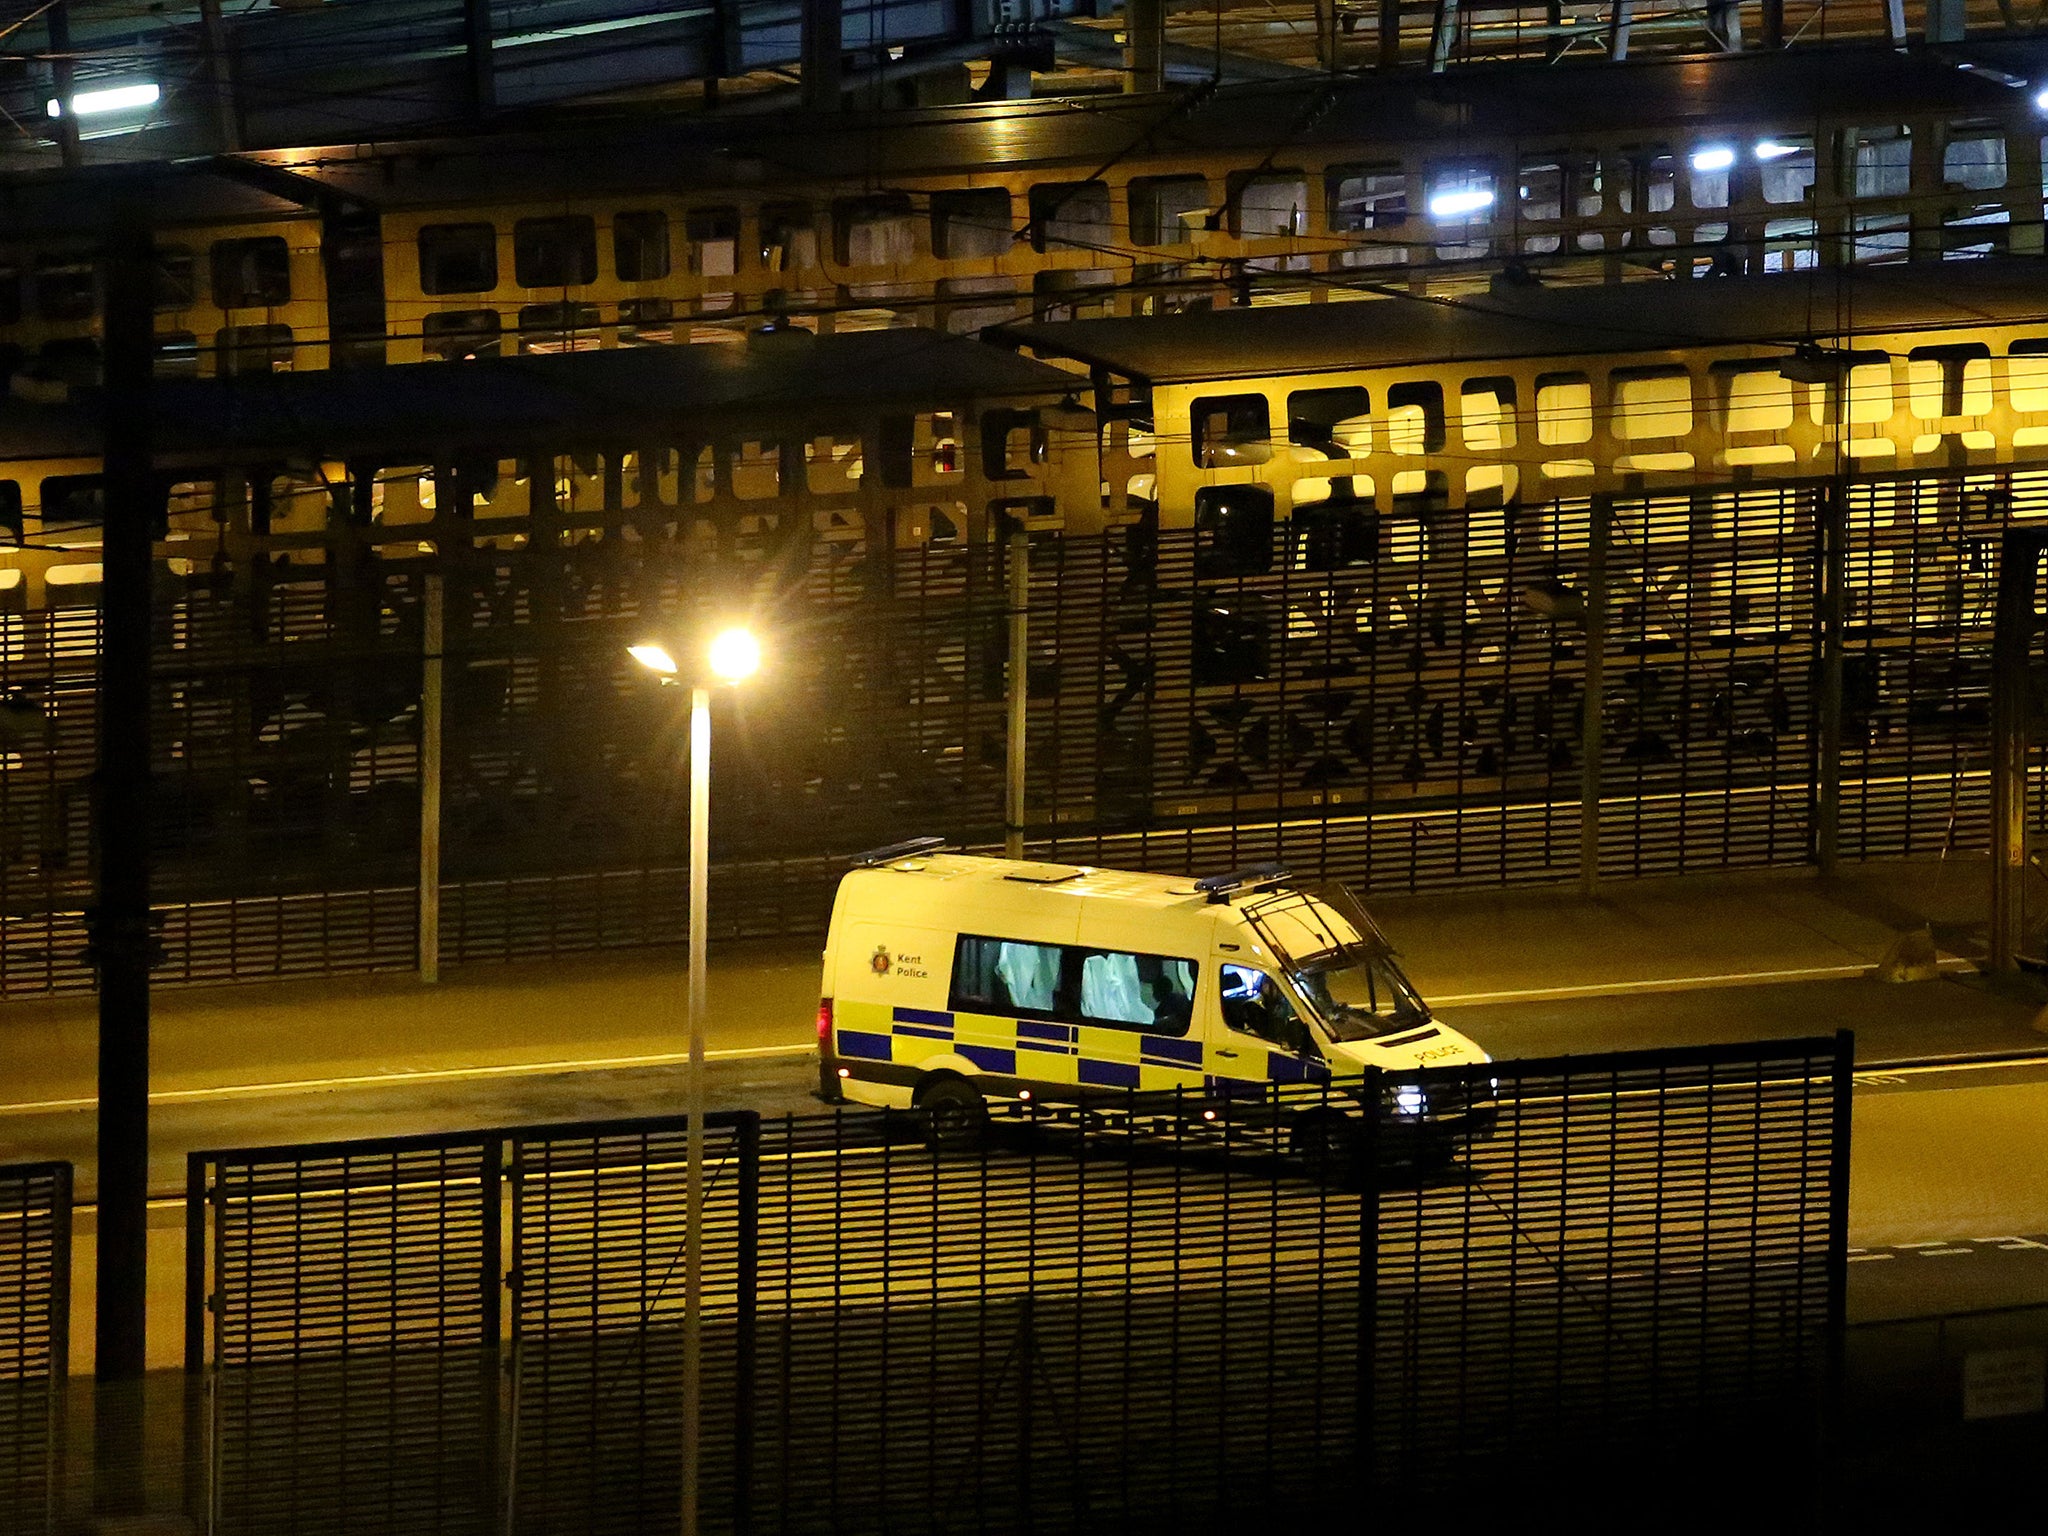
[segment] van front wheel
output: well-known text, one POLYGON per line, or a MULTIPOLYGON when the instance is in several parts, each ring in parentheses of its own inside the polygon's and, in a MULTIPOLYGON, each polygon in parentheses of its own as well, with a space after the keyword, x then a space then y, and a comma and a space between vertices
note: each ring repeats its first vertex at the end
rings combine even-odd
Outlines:
POLYGON ((918 1094, 917 1105, 924 1115, 927 1146, 938 1152, 964 1152, 978 1149, 982 1141, 988 1118, 986 1105, 981 1095, 971 1084, 957 1077, 941 1077, 918 1094))
POLYGON ((1341 1189, 1353 1189, 1363 1181, 1363 1150, 1357 1130, 1347 1117, 1336 1113, 1321 1113, 1308 1116, 1295 1127, 1292 1137, 1292 1150, 1311 1175, 1327 1185, 1341 1189))

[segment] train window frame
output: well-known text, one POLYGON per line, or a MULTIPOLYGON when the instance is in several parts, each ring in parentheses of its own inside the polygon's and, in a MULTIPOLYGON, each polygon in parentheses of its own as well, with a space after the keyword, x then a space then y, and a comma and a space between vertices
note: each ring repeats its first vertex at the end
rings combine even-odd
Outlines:
POLYGON ((934 258, 942 260, 999 259, 1008 253, 1013 243, 1010 189, 1002 186, 944 188, 931 194, 930 219, 930 242, 934 258))
POLYGON ((1177 173, 1131 178, 1126 187, 1127 222, 1132 244, 1153 248, 1185 246, 1194 243, 1196 226, 1187 216, 1214 212, 1208 177, 1199 174, 1177 173), (1172 194, 1192 192, 1197 200, 1184 203, 1172 194))
POLYGON ((1842 178, 1844 195, 1853 200, 1909 196, 1911 192, 1914 143, 1911 124, 1856 125, 1843 130, 1842 178))
POLYGON ((240 309, 276 309, 292 302, 291 253, 288 241, 281 235, 259 235, 217 240, 208 248, 211 294, 215 307, 224 312, 240 309))
POLYGON ((1028 193, 1033 250, 1040 252, 1064 250, 1087 253, 1115 244, 1115 206, 1110 184, 1099 178, 1078 181, 1033 184, 1028 193), (1071 213, 1078 207, 1096 208, 1099 204, 1100 218, 1074 218, 1071 213), (1071 226, 1073 233, 1056 233, 1071 226))
POLYGON ((598 278, 596 219, 590 214, 568 213, 533 216, 516 220, 512 230, 515 287, 544 291, 591 286, 598 278))
POLYGON ((1993 190, 2005 188, 2012 178, 2005 125, 1994 119, 1956 119, 1945 123, 1942 136, 1942 181, 1945 188, 1952 190, 1993 190), (1958 150, 1994 144, 1996 155, 1957 155, 1958 150))
POLYGON ((154 307, 158 312, 182 310, 193 306, 197 301, 195 253, 190 246, 177 244, 158 244, 153 249, 153 291, 154 307))
POLYGON ((1189 402, 1190 453, 1196 467, 1204 469, 1238 468, 1267 462, 1272 458, 1271 404, 1263 392, 1241 392, 1235 394, 1202 396, 1189 402))
POLYGON ((439 311, 423 318, 421 340, 423 354, 448 362, 495 358, 501 355, 503 340, 502 316, 496 308, 439 311), (460 348, 452 345, 466 337, 476 337, 477 345, 460 348))
POLYGON ((498 230, 493 223, 473 220, 460 222, 428 224, 419 228, 416 238, 421 293, 431 296, 490 293, 500 284, 498 230), (447 278, 449 261, 468 261, 467 269, 457 265, 455 280, 447 278), (472 273, 477 280, 467 280, 472 273))
POLYGON ((672 261, 668 213, 660 209, 625 209, 614 213, 611 225, 613 269, 617 281, 635 283, 657 281, 670 276, 672 261))

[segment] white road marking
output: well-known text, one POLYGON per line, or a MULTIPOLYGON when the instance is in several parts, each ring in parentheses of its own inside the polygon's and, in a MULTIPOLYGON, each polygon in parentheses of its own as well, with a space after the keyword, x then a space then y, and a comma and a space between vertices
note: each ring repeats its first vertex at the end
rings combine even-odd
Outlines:
MULTIPOLYGON (((675 1065, 688 1061, 687 1051, 634 1056, 503 1064, 493 1066, 411 1070, 152 1092, 151 1105, 189 1103, 356 1088, 394 1087, 426 1082, 452 1082, 675 1065)), ((0 1116, 64 1112, 95 1108, 97 1100, 91 1096, 0 1104, 0 1116)), ((815 1052, 815 1044, 716 1049, 706 1052, 707 1062, 793 1056, 815 1052)))
MULTIPOLYGON (((1638 995, 1811 980, 1839 979, 1869 976, 1877 969, 1874 961, 1770 971, 1737 972, 1673 978, 1661 978, 1440 996, 1430 999, 1433 1008, 1444 1008, 1494 1003, 1638 995)), ((1943 972, 1975 970, 1975 962, 1959 957, 1944 957, 1936 963, 1943 972)))

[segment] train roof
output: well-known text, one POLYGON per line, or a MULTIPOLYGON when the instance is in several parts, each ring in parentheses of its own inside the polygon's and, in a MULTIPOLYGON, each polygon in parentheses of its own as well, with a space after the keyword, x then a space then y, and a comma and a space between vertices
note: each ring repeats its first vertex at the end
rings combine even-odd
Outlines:
POLYGON ((2048 266, 2038 259, 2006 259, 1818 271, 1769 277, 1635 283, 1594 287, 1524 288, 1468 298, 1434 298, 1388 289, 1390 296, 1366 302, 1248 308, 1153 317, 1013 324, 993 329, 990 338, 1139 381, 1161 384, 1558 355, 1655 353, 1709 346, 1791 346, 1803 341, 1853 343, 1857 335, 1939 330, 2048 320, 2048 266))
MULTIPOLYGON (((645 433, 656 439, 698 421, 798 411, 823 420, 864 415, 871 406, 958 406, 989 400, 1043 400, 1071 392, 1077 381, 1068 372, 997 349, 927 330, 909 328, 818 337, 795 331, 742 344, 626 349, 570 355, 163 382, 153 392, 160 453, 191 458, 231 459, 281 451, 331 454, 423 451, 524 441, 567 446, 645 433)), ((96 452, 97 433, 88 400, 55 407, 10 400, 0 405, 0 453, 18 459, 96 452)))

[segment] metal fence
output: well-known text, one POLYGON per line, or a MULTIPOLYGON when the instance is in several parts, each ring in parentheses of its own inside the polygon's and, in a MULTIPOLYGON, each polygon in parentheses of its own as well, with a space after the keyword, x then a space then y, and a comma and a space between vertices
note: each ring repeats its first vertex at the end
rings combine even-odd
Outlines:
POLYGON ((72 1168, 67 1161, 0 1167, 0 1531, 54 1529, 59 1496, 60 1408, 67 1371, 71 1274, 72 1168))
MULTIPOLYGON (((1201 1529, 1354 1510, 1362 1493, 1484 1487, 1567 1465, 1610 1479, 1657 1446, 1770 1427, 1789 1449, 1811 1441, 1841 1315, 1850 1052, 1846 1038, 1501 1064, 1282 1090, 1259 1102, 1126 1094, 1075 1112, 1024 1106, 973 1156, 934 1157, 910 1112, 855 1111, 777 1120, 721 1115, 710 1139, 704 1507, 711 1528, 760 1531, 1201 1529), (1443 1163, 1385 1112, 1349 1117, 1411 1081, 1441 1104, 1493 1105, 1493 1134, 1443 1163), (1315 1131, 1343 1112, 1364 1138, 1341 1160, 1315 1131)), ((194 1156, 190 1214, 202 1259, 187 1294, 193 1373, 208 1378, 208 1529, 660 1531, 678 1507, 681 1120, 194 1156)))
MULTIPOLYGON (((1344 527, 1284 525, 1249 552, 1193 530, 1034 538, 1027 815, 1033 852, 1183 871, 1277 856, 1299 872, 1400 891, 1809 863, 1829 844, 1845 860, 1977 852, 1987 839, 1988 679, 1999 532, 2048 515, 2048 482, 2039 471, 1992 469, 1439 511, 1405 508, 1344 527)), ((628 513, 592 511, 574 541, 506 529, 437 559, 446 590, 441 956, 448 964, 666 942, 683 931, 681 741, 669 700, 631 675, 623 644, 738 586, 763 595, 776 636, 774 676, 720 704, 713 884, 720 928, 758 936, 822 928, 841 852, 932 830, 970 841, 1000 839, 1005 724, 1003 547, 789 533, 704 541, 643 537, 628 513)), ((255 566, 168 585, 157 650, 159 981, 196 982, 410 966, 415 949, 423 589, 432 560, 376 560, 339 524, 255 566)), ((0 615, 0 688, 38 703, 41 719, 10 711, 0 785, 0 991, 23 993, 86 987, 96 627, 90 608, 0 615)))

